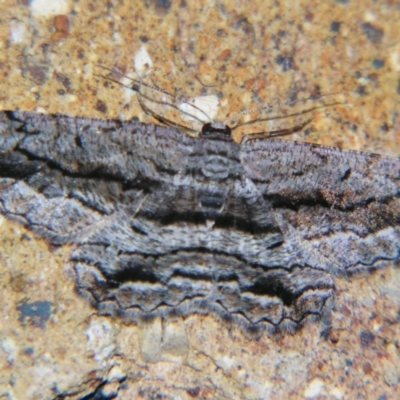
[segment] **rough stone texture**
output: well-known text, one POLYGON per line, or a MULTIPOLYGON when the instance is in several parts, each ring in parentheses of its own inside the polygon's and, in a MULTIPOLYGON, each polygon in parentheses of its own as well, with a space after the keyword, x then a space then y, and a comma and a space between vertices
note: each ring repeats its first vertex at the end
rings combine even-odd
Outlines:
MULTIPOLYGON (((31 2, 36 7, 6 1, 1 4, 0 61, 0 108, 43 111, 94 117, 129 118, 136 116, 147 123, 155 120, 143 114, 132 92, 95 75, 99 64, 131 74, 134 70, 134 55, 145 45, 153 63, 153 72, 146 79, 174 94, 176 90, 185 96, 218 95, 220 106, 218 118, 223 119, 239 111, 319 93, 341 92, 345 104, 314 111, 314 119, 302 132, 286 137, 395 156, 400 154, 398 109, 400 60, 398 6, 394 3, 380 1, 366 5, 362 0, 347 2, 300 2, 287 8, 275 2, 226 3, 212 6, 200 2, 183 7, 177 2, 143 2, 136 8, 128 2, 118 5, 64 1, 61 9, 41 15, 38 1, 31 2)), ((399 268, 393 266, 351 282, 337 278, 338 293, 331 331, 319 325, 309 324, 294 336, 261 337, 258 341, 248 341, 238 329, 226 330, 211 316, 196 316, 166 324, 159 320, 138 327, 100 316, 74 292, 74 283, 66 263, 69 249, 50 247, 16 224, 3 219, 1 226, 1 268, 2 296, 0 393, 5 398, 49 398, 70 394, 70 398, 78 398, 97 389, 122 399, 162 395, 166 398, 285 398, 399 398, 399 268)))

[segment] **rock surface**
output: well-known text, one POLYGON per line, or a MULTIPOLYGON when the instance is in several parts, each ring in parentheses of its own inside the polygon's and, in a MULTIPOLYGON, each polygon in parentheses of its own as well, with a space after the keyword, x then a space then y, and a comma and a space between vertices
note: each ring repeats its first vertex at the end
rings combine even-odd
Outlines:
MULTIPOLYGON (((0 7, 3 28, 0 33, 0 108, 106 118, 128 119, 136 116, 145 122, 155 121, 143 113, 133 91, 97 76, 106 74, 97 65, 118 69, 133 78, 135 69, 144 74, 152 64, 152 72, 147 78, 159 87, 185 96, 216 95, 219 100, 218 118, 223 120, 238 112, 301 97, 339 92, 341 104, 315 111, 313 121, 303 130, 287 137, 288 140, 301 140, 394 156, 400 155, 398 107, 400 58, 398 9, 394 3, 379 1, 367 6, 361 1, 320 3, 304 1, 288 8, 275 2, 224 3, 216 6, 205 3, 144 2, 139 5, 63 1, 59 7, 44 7, 36 0, 31 3, 3 1, 0 7)), ((100 316, 74 291, 74 282, 67 263, 69 248, 54 248, 14 223, 1 218, 0 280, 2 284, 0 332, 0 394, 5 399, 79 399, 93 393, 119 399, 144 398, 217 398, 236 399, 287 398, 333 399, 358 398, 387 399, 400 397, 400 362, 399 339, 400 269, 393 266, 355 280, 336 279, 337 296, 330 329, 320 324, 309 324, 296 334, 247 340, 238 329, 228 330, 210 316, 195 316, 166 323, 160 320, 140 326, 100 316)))

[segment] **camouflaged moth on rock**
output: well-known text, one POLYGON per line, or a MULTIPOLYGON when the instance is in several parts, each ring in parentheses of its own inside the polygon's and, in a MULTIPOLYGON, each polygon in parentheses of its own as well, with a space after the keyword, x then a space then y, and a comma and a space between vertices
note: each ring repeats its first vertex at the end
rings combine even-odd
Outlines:
POLYGON ((201 134, 191 137, 177 129, 132 121, 106 120, 12 111, 0 112, 0 213, 18 221, 53 244, 72 243, 73 247, 70 259, 76 274, 76 286, 102 313, 116 315, 135 321, 143 317, 210 313, 229 323, 238 323, 248 335, 258 335, 264 331, 295 330, 308 320, 318 319, 331 307, 335 289, 334 275, 348 276, 359 271, 375 269, 400 257, 400 160, 309 144, 261 138, 234 143, 227 125, 213 123, 205 124, 201 134))

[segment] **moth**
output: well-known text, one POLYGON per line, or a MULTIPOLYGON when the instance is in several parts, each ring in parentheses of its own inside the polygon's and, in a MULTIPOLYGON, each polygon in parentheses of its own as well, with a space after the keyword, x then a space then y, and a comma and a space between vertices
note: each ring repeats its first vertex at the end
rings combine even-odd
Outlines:
POLYGON ((211 314, 230 324, 238 324, 251 338, 265 332, 294 331, 310 320, 319 319, 332 309, 335 290, 335 276, 350 276, 361 271, 374 270, 400 258, 400 160, 304 143, 258 138, 235 143, 227 124, 205 123, 196 138, 179 129, 134 121, 106 120, 3 110, 0 114, 0 212, 7 217, 18 221, 54 245, 73 244, 70 262, 75 273, 77 289, 103 314, 118 316, 131 321, 158 316, 166 318, 171 315, 211 314))

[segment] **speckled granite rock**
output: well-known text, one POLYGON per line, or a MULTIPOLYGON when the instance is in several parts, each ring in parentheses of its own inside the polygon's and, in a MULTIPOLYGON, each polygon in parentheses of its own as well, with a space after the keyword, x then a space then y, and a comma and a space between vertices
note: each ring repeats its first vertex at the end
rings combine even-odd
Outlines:
MULTIPOLYGON (((50 3, 34 0, 29 3, 4 1, 0 5, 1 26, 0 39, 0 108, 21 109, 105 118, 139 118, 146 122, 155 122, 141 110, 133 92, 98 76, 105 73, 97 65, 115 68, 130 76, 145 63, 147 52, 153 65, 148 79, 158 86, 186 96, 217 95, 220 107, 216 116, 222 120, 242 110, 321 93, 340 92, 339 100, 346 103, 315 111, 314 119, 303 132, 289 136, 288 140, 302 140, 396 156, 400 154, 399 102, 400 98, 400 32, 398 3, 379 1, 367 5, 361 0, 316 3, 305 0, 289 6, 271 1, 205 3, 190 3, 146 1, 135 7, 132 2, 111 3, 60 1, 50 3)), ((249 341, 236 329, 228 330, 212 317, 198 316, 166 323, 158 320, 144 326, 126 325, 121 321, 99 316, 75 291, 67 260, 68 247, 52 248, 15 223, 0 219, 0 277, 2 285, 0 330, 0 398, 25 399, 82 398, 92 392, 122 399, 179 398, 263 399, 268 398, 385 399, 400 398, 400 352, 399 348, 400 270, 395 266, 349 281, 337 279, 337 296, 331 331, 321 324, 311 324, 292 336, 263 337, 256 341, 249 341)))

